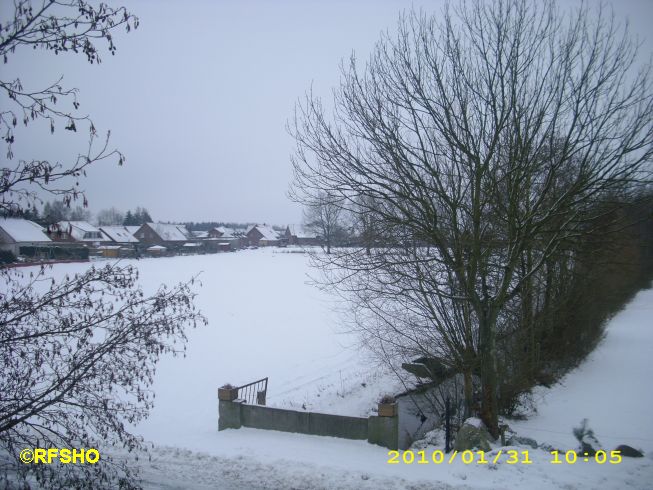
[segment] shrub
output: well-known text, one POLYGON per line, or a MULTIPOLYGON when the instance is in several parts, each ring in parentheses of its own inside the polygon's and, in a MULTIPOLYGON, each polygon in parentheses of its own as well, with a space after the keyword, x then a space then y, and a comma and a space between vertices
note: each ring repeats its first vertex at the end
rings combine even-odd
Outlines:
POLYGON ((0 250, 0 264, 6 264, 16 262, 16 257, 11 251, 5 250, 0 250))

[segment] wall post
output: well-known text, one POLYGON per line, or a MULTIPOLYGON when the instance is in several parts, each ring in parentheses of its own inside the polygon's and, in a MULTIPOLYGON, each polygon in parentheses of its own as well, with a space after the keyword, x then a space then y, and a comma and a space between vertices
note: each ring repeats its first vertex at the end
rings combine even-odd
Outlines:
POLYGON ((398 450, 398 416, 396 415, 391 417, 381 416, 370 416, 368 420, 368 443, 376 444, 393 450, 398 450))
POLYGON ((232 401, 223 400, 219 400, 219 414, 218 429, 219 431, 230 428, 237 429, 242 428, 241 405, 245 401, 241 399, 237 399, 232 401))

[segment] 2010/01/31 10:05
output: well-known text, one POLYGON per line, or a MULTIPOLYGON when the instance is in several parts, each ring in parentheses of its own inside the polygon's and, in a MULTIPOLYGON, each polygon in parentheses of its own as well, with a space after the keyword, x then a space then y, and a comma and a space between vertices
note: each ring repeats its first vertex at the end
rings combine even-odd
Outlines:
MULTIPOLYGON (((429 459, 425 450, 416 451, 408 450, 402 452, 392 449, 388 454, 388 464, 444 464, 453 464, 458 458, 465 464, 496 464, 502 461, 501 457, 506 455, 505 464, 532 464, 528 450, 521 451, 513 450, 504 451, 500 450, 494 455, 486 455, 485 451, 475 451, 467 450, 460 452, 455 450, 448 454, 441 450, 432 451, 429 459)), ((619 464, 622 460, 621 451, 616 450, 610 451, 609 456, 606 451, 600 450, 593 454, 587 452, 579 454, 575 451, 569 450, 561 454, 557 449, 549 453, 554 457, 549 463, 556 464, 574 464, 578 462, 588 462, 592 461, 598 464, 619 464)))

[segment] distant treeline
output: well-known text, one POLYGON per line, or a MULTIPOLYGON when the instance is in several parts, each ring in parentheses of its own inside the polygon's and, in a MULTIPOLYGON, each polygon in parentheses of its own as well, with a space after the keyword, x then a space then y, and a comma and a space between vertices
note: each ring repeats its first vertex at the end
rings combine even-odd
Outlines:
POLYGON ((207 221, 205 222, 185 222, 183 223, 189 231, 208 231, 214 228, 219 227, 223 227, 235 229, 239 229, 246 228, 251 225, 249 223, 227 222, 221 222, 207 221))
MULTIPOLYGON (((123 226, 133 226, 155 221, 147 209, 139 206, 133 210, 129 210, 125 213, 114 207, 100 210, 95 216, 88 208, 80 206, 73 206, 61 200, 55 200, 45 203, 41 211, 36 207, 18 210, 10 216, 19 217, 36 222, 44 226, 50 225, 62 221, 88 221, 100 226, 118 225, 123 226)), ((244 229, 257 223, 249 222, 221 222, 211 221, 195 222, 191 221, 182 223, 190 231, 208 231, 215 227, 224 227, 234 229, 244 229)), ((274 230, 281 231, 285 230, 284 226, 271 225, 274 230)), ((6 212, 2 216, 9 216, 6 212)))
MULTIPOLYGON (((207 222, 187 222, 181 223, 190 231, 207 231, 212 229, 216 227, 223 227, 233 229, 245 229, 255 224, 250 222, 246 223, 236 222, 217 222, 209 221, 207 222)), ((272 225, 272 228, 278 231, 282 231, 285 230, 285 227, 274 225, 272 225)))

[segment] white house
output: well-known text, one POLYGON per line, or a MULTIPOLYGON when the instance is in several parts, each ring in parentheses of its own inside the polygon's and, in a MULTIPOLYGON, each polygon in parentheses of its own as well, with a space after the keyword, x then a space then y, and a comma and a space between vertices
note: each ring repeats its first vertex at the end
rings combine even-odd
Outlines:
POLYGON ((111 239, 98 228, 85 221, 59 221, 50 232, 50 237, 57 241, 71 241, 84 243, 90 245, 103 242, 111 242, 111 239))
POLYGON ((250 227, 246 233, 249 245, 254 246, 268 246, 280 244, 281 240, 277 232, 269 226, 264 224, 262 225, 257 224, 250 227))
POLYGON ((21 246, 29 246, 34 247, 47 246, 52 243, 50 239, 43 230, 41 226, 36 223, 20 218, 0 218, 0 249, 10 251, 15 255, 19 255, 21 246))
POLYGON ((145 223, 133 234, 140 242, 149 246, 156 245, 164 246, 168 249, 175 249, 182 246, 189 240, 188 233, 183 225, 156 223, 145 223))

